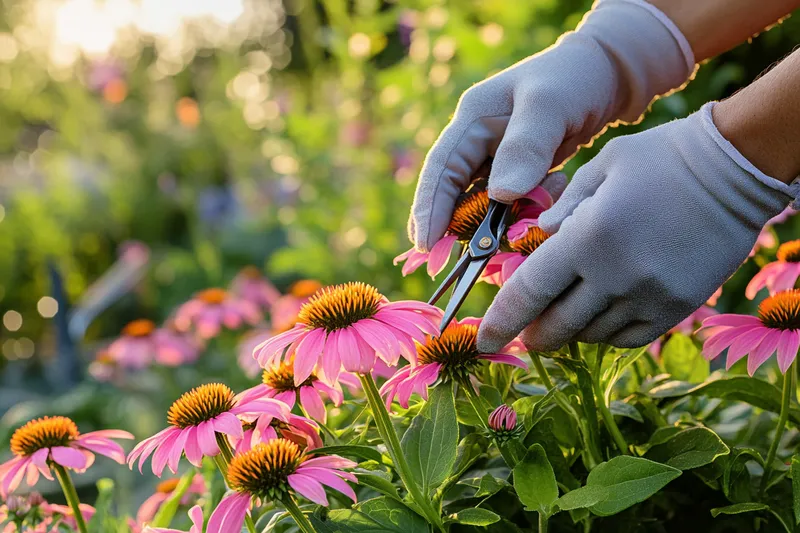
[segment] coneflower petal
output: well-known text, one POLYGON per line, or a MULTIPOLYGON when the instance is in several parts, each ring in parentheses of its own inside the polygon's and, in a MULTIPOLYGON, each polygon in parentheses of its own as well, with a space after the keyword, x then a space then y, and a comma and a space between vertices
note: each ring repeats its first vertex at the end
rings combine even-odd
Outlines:
POLYGON ((314 329, 307 334, 296 346, 293 366, 295 386, 300 386, 311 374, 319 359, 323 355, 323 350, 326 345, 326 334, 324 330, 320 329, 314 329))
POLYGON ((780 370, 784 374, 788 369, 797 356, 798 349, 800 346, 800 333, 796 330, 783 330, 777 348, 777 358, 780 370))
POLYGON ((319 394, 315 388, 311 386, 305 386, 300 388, 299 394, 301 404, 310 417, 325 422, 326 418, 326 410, 323 402, 319 394))
POLYGON ((749 353, 757 346, 769 332, 769 329, 765 327, 758 327, 744 333, 732 343, 728 350, 726 364, 726 369, 729 370, 736 362, 749 353))
POLYGON ((81 470, 87 467, 87 458, 77 449, 65 446, 55 446, 50 449, 53 461, 63 466, 79 470, 81 470))
POLYGON ((287 479, 290 486, 299 494, 313 502, 325 506, 329 506, 328 501, 322 484, 314 478, 300 474, 295 473, 288 476, 287 479))
POLYGON ((757 369, 776 351, 779 340, 780 340, 781 332, 777 330, 771 330, 764 338, 761 342, 750 354, 748 358, 747 365, 748 374, 752 377, 757 369))

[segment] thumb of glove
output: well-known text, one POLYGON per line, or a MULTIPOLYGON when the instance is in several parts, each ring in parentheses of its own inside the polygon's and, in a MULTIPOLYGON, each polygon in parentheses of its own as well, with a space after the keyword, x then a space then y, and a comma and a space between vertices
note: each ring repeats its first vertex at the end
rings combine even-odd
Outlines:
POLYGON ((550 234, 557 233, 565 219, 570 216, 583 201, 594 195, 605 179, 605 174, 597 169, 590 162, 579 169, 575 174, 561 196, 552 207, 541 214, 538 219, 539 225, 543 230, 550 234))

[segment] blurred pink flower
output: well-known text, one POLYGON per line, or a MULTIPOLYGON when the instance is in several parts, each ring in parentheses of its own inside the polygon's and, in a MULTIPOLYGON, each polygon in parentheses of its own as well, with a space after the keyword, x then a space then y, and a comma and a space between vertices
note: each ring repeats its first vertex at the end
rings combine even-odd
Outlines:
POLYGON ((704 356, 708 359, 714 359, 727 348, 726 366, 729 370, 733 364, 748 354, 747 369, 751 376, 775 352, 781 372, 785 373, 795 359, 800 345, 800 290, 792 289, 771 295, 761 302, 758 309, 758 317, 748 315, 730 314, 722 314, 705 319, 701 329, 708 332, 703 349, 704 356))
POLYGON ((372 371, 377 356, 391 366, 396 365, 401 355, 412 362, 416 359, 415 339, 423 341, 426 333, 434 334, 438 332, 437 322, 443 313, 438 308, 421 302, 411 301, 391 302, 371 286, 358 281, 321 289, 302 308, 295 327, 262 343, 253 354, 263 368, 271 368, 277 361, 293 359, 294 383, 299 386, 309 378, 316 368, 319 379, 330 385, 335 384, 343 367, 347 372, 366 373, 372 371))
POLYGON ((417 344, 417 355, 416 362, 402 368, 380 388, 380 392, 385 399, 388 409, 395 398, 403 408, 408 408, 410 396, 415 393, 427 400, 427 389, 441 378, 446 381, 453 380, 465 383, 478 365, 483 361, 507 364, 527 369, 527 364, 514 354, 525 351, 524 345, 516 338, 497 354, 483 354, 477 350, 477 333, 481 318, 466 318, 462 320, 454 320, 440 336, 429 336, 422 342, 417 344))
POLYGON ((40 474, 49 480, 53 480, 50 469, 53 463, 82 473, 93 464, 96 453, 110 458, 122 464, 126 461, 123 449, 111 439, 132 439, 133 435, 123 430, 104 430, 80 434, 76 425, 71 419, 61 416, 46 416, 28 422, 14 432, 10 440, 10 447, 15 457, 0 466, 0 495, 5 496, 17 489, 24 476, 28 486, 34 486, 37 482, 40 474))
MULTIPOLYGON (((457 204, 450 223, 444 236, 434 244, 428 253, 412 248, 394 259, 394 264, 405 261, 401 271, 404 276, 413 272, 423 264, 427 262, 427 272, 433 278, 441 272, 448 263, 453 247, 458 243, 468 243, 486 216, 489 204, 488 194, 482 185, 483 181, 478 179, 478 184, 463 195, 457 204)), ((524 236, 526 228, 536 223, 539 215, 553 204, 553 197, 542 186, 535 189, 514 203, 512 210, 514 222, 510 226, 507 233, 509 240, 514 236, 524 236)))
POLYGON ((323 287, 317 280, 301 280, 296 282, 291 286, 288 294, 280 297, 272 308, 271 313, 271 322, 273 330, 277 333, 281 333, 290 329, 296 324, 298 315, 302 307, 312 295, 323 287))
POLYGON ((261 320, 262 316, 256 305, 233 295, 222 289, 216 288, 210 288, 197 293, 194 298, 183 304, 178 309, 174 317, 174 325, 179 331, 184 332, 194 329, 201 338, 210 339, 218 335, 223 325, 229 329, 237 329, 245 323, 255 325, 261 320))
POLYGON ((130 323, 123 328, 121 336, 108 347, 107 354, 123 368, 141 369, 155 362, 166 366, 177 366, 195 361, 199 354, 199 347, 197 343, 183 334, 164 328, 157 328, 151 320, 139 319, 130 323))
POLYGON ((259 444, 250 450, 234 456, 228 470, 228 484, 234 492, 223 499, 211 515, 207 527, 207 532, 222 533, 240 533, 247 513, 254 498, 263 501, 279 501, 291 490, 319 505, 328 506, 324 485, 344 494, 355 502, 356 494, 346 481, 357 482, 354 475, 341 469, 356 467, 355 462, 334 455, 309 458, 298 445, 285 439, 276 439, 259 444))
POLYGON ((269 311, 281 295, 280 293, 261 272, 259 269, 253 266, 249 266, 242 269, 232 281, 230 289, 233 294, 244 300, 249 301, 265 311, 269 311))
POLYGON ((167 419, 170 426, 158 433, 140 442, 126 458, 130 469, 138 457, 140 473, 145 460, 153 453, 152 470, 155 475, 161 477, 165 465, 175 474, 181 457, 184 453, 188 461, 195 466, 200 467, 204 456, 211 457, 216 456, 220 451, 217 440, 217 434, 241 438, 243 433, 239 416, 258 416, 266 414, 285 422, 289 421, 289 408, 281 402, 268 398, 262 398, 250 401, 238 401, 232 390, 224 384, 212 383, 199 386, 183 394, 169 409, 167 419))
MULTIPOLYGON (((152 521, 161 507, 173 494, 180 480, 179 478, 172 478, 160 482, 156 487, 155 492, 142 503, 137 512, 136 519, 136 523, 143 526, 152 521)), ((202 474, 196 474, 193 478, 191 483, 187 491, 181 499, 181 505, 187 505, 199 495, 205 494, 206 488, 206 484, 202 474)))
MULTIPOLYGON (((203 533, 203 528, 204 518, 201 506, 195 505, 189 510, 188 514, 192 523, 192 525, 188 533, 203 533)), ((158 528, 146 527, 142 533, 185 533, 179 530, 167 528, 158 528)), ((208 529, 209 533, 212 531, 208 529)))
MULTIPOLYGON (((64 531, 57 524, 62 523, 74 531, 77 531, 77 524, 74 513, 71 507, 65 505, 53 504, 45 502, 42 506, 44 516, 53 519, 51 522, 54 526, 52 530, 47 530, 54 533, 64 531)), ((96 512, 95 508, 87 504, 79 503, 79 509, 84 520, 87 524, 96 512)))
POLYGON ((800 240, 792 240, 781 245, 777 252, 777 261, 765 265, 751 280, 747 286, 745 296, 752 300, 762 288, 767 287, 770 294, 793 288, 800 274, 800 240))
POLYGON ((759 250, 763 248, 770 249, 774 248, 778 243, 778 242, 774 233, 771 229, 774 225, 783 223, 798 212, 789 206, 782 211, 782 212, 771 219, 764 225, 748 257, 753 257, 757 252, 759 250))
POLYGON ((264 330, 260 329, 245 332, 237 346, 237 360, 240 367, 244 373, 248 378, 255 378, 263 370, 253 356, 254 351, 258 345, 275 336, 276 333, 272 330, 264 330))

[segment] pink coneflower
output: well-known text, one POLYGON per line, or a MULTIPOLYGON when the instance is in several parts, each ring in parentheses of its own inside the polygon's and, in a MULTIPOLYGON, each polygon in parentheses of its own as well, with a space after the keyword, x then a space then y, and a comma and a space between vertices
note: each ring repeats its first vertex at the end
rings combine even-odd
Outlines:
POLYGON ((489 261, 480 279, 491 284, 502 286, 527 258, 532 253, 550 236, 540 228, 532 220, 524 223, 525 230, 521 232, 521 226, 515 234, 517 238, 512 240, 509 232, 508 251, 501 251, 494 255, 489 261))
POLYGON ((190 463, 199 467, 204 456, 212 457, 220 453, 216 434, 241 438, 243 434, 241 423, 237 415, 248 416, 268 415, 285 422, 289 420, 289 409, 285 404, 273 399, 265 398, 249 401, 238 401, 230 388, 221 383, 210 383, 195 388, 183 394, 169 409, 167 417, 169 427, 139 443, 128 456, 127 460, 129 467, 133 468, 133 464, 138 457, 140 472, 145 460, 153 453, 152 470, 155 475, 160 477, 166 465, 175 474, 180 458, 184 454, 190 463))
POLYGON ((414 340, 424 340, 425 333, 434 334, 438 331, 437 321, 443 316, 441 310, 425 303, 413 301, 390 302, 372 286, 359 282, 352 282, 321 289, 304 305, 298 317, 298 323, 290 330, 266 341, 255 350, 254 355, 263 368, 270 368, 278 361, 294 358, 294 382, 297 387, 305 382, 317 368, 319 378, 330 385, 335 384, 343 366, 347 372, 370 373, 378 356, 391 366, 396 365, 401 355, 412 362, 416 357, 414 340))
POLYGON ((291 285, 289 293, 279 298, 273 306, 271 310, 271 321, 272 329, 277 333, 281 333, 290 329, 296 324, 298 315, 302 307, 322 286, 317 280, 299 280, 291 285))
POLYGON ((242 299, 251 302, 263 310, 268 311, 281 296, 280 292, 264 277, 259 269, 254 266, 249 266, 242 269, 231 282, 231 292, 242 299))
POLYGON ((244 373, 248 378, 255 378, 262 370, 260 366, 253 356, 254 350, 261 344, 267 340, 277 335, 273 330, 265 329, 258 329, 245 332, 237 345, 237 360, 240 367, 244 373))
POLYGON ((454 379, 462 383, 469 379, 478 365, 485 361, 507 364, 527 369, 526 363, 513 354, 524 350, 522 343, 516 339, 503 348, 498 354, 481 354, 477 348, 477 334, 481 318, 466 318, 460 321, 454 320, 439 337, 429 336, 421 343, 417 343, 417 357, 416 364, 403 367, 381 387, 380 394, 385 397, 387 409, 395 397, 401 406, 408 407, 410 397, 414 392, 427 400, 427 388, 441 378, 445 380, 454 379))
POLYGON ((323 382, 313 373, 299 385, 295 385, 293 366, 293 360, 277 361, 262 371, 262 383, 239 394, 242 399, 250 400, 265 397, 275 398, 285 403, 291 408, 297 399, 306 413, 313 418, 324 423, 326 419, 326 409, 320 394, 325 394, 336 407, 340 406, 344 399, 342 389, 338 382, 331 386, 323 382))
POLYGON ((131 322, 123 328, 121 336, 108 347, 107 352, 122 368, 141 369, 155 362, 167 366, 176 366, 195 361, 199 353, 199 347, 196 342, 182 334, 166 328, 157 328, 151 320, 140 319, 131 322))
MULTIPOLYGON (((191 527, 187 533, 203 533, 203 528, 204 518, 202 509, 199 505, 195 505, 189 510, 188 515, 192 523, 191 527)), ((142 533, 185 533, 179 530, 168 528, 158 528, 146 527, 142 533)), ((209 528, 209 533, 212 531, 209 528)))
POLYGON ((292 441, 303 449, 311 450, 317 448, 322 447, 323 443, 319 435, 319 427, 317 423, 310 419, 290 413, 288 421, 284 422, 268 415, 263 415, 256 418, 248 418, 243 424, 243 438, 228 437, 236 454, 248 451, 257 445, 278 438, 282 438, 292 441))
POLYGON ((0 495, 4 496, 16 489, 25 476, 28 486, 34 486, 41 475, 50 480, 54 479, 51 473, 51 464, 59 465, 82 473, 93 464, 96 453, 110 458, 122 464, 126 461, 123 449, 111 439, 132 439, 133 435, 123 430, 101 430, 80 435, 76 424, 71 419, 61 416, 46 416, 28 422, 16 430, 11 437, 10 446, 15 457, 0 466, 0 495))
POLYGON ((312 457, 303 452, 297 444, 285 439, 276 439, 259 445, 248 451, 234 456, 230 463, 227 476, 228 484, 234 492, 223 499, 212 514, 207 525, 207 531, 218 533, 240 533, 247 512, 254 498, 263 501, 285 501, 294 492, 320 505, 328 506, 324 485, 344 494, 355 502, 356 494, 346 481, 357 482, 354 475, 341 469, 356 467, 355 462, 334 455, 328 456, 312 457))
MULTIPOLYGON (((63 530, 57 526, 61 523, 68 527, 71 531, 77 531, 78 529, 74 513, 71 507, 65 505, 53 504, 45 502, 42 506, 43 515, 52 519, 54 528, 46 531, 58 532, 63 530)), ((90 505, 81 503, 80 502, 79 507, 84 522, 88 523, 96 513, 96 509, 90 505)))
MULTIPOLYGON (((180 480, 179 478, 172 478, 162 481, 157 485, 154 493, 144 501, 137 511, 136 518, 136 523, 143 526, 152 521, 161 507, 173 494, 180 480)), ((206 490, 206 484, 202 474, 196 474, 192 479, 191 484, 181 500, 181 505, 187 505, 199 495, 204 494, 206 490)))
POLYGON ((768 249, 774 248, 778 243, 777 239, 773 230, 771 229, 774 225, 783 223, 798 212, 790 206, 781 211, 782 212, 771 219, 764 225, 748 257, 753 257, 759 249, 765 248, 768 249))
POLYGON ((777 261, 765 265, 751 280, 747 286, 745 296, 752 300, 762 288, 767 287, 771 295, 781 291, 794 288, 796 282, 800 274, 800 240, 793 240, 782 244, 777 250, 777 261))
MULTIPOLYGON (((427 262, 427 272, 433 278, 445 268, 455 245, 468 243, 488 213, 489 199, 485 186, 486 180, 476 180, 457 203, 450 223, 444 236, 432 246, 430 252, 424 252, 413 248, 395 258, 394 264, 405 261, 402 270, 402 275, 408 275, 427 262)), ((507 232, 508 239, 518 238, 524 235, 526 227, 536 222, 539 215, 553 204, 553 197, 543 187, 537 187, 512 205, 512 223, 507 232)))
POLYGON ((705 320, 701 329, 709 332, 704 344, 703 353, 708 360, 714 358, 728 348, 726 364, 728 369, 741 358, 749 354, 747 365, 748 373, 752 376, 755 372, 772 354, 777 352, 777 359, 780 370, 785 373, 795 359, 800 343, 800 290, 792 289, 771 295, 761 302, 758 309, 758 317, 748 315, 726 314, 711 317, 705 320))
POLYGON ((501 444, 519 436, 524 432, 523 426, 517 424, 517 415, 513 408, 504 404, 495 409, 489 416, 488 421, 488 425, 492 436, 501 444))
POLYGON ((216 288, 210 288, 197 293, 194 298, 181 305, 176 312, 174 319, 175 326, 179 331, 186 332, 193 328, 202 339, 209 339, 216 336, 220 331, 223 325, 229 329, 236 329, 245 324, 255 325, 261 320, 262 316, 256 305, 233 295, 222 289, 216 288))

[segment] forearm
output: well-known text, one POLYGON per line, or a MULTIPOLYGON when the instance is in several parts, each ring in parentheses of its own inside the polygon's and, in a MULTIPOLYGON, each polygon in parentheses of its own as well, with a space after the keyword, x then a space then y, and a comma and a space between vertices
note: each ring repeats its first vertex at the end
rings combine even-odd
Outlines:
POLYGON ((715 124, 724 137, 730 141, 747 159, 763 172, 786 183, 790 182, 800 174, 800 91, 800 49, 784 59, 781 63, 747 87, 726 100, 716 105, 713 115, 715 124))
POLYGON ((741 43, 800 7, 800 0, 649 0, 651 4, 666 14, 678 27, 689 41, 697 62, 713 57, 741 43))

